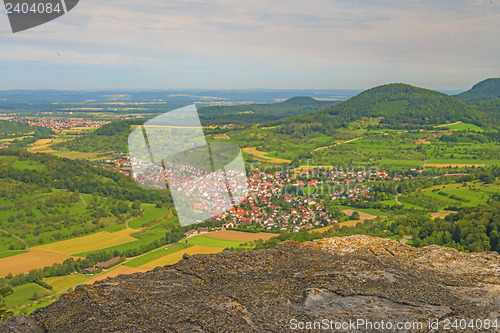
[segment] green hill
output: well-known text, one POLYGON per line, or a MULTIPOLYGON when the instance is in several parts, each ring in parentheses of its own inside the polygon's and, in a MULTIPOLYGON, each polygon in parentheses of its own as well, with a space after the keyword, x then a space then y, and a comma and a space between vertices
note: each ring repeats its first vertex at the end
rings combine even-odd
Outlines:
POLYGON ((500 97, 500 78, 490 78, 476 84, 469 90, 460 94, 453 96, 460 100, 467 103, 483 101, 492 100, 500 97))
POLYGON ((477 105, 478 109, 491 117, 500 121, 500 98, 496 98, 496 99, 474 103, 476 105, 477 105))
POLYGON ((285 134, 292 134, 299 126, 301 131, 318 131, 326 134, 339 128, 348 128, 352 123, 361 122, 374 126, 393 128, 417 128, 461 121, 474 124, 482 127, 487 125, 491 122, 490 117, 478 110, 476 106, 471 106, 445 94, 404 84, 389 84, 370 89, 346 101, 323 110, 291 118, 283 119, 279 122, 282 126, 280 131, 285 134))
POLYGON ((141 125, 145 120, 143 119, 117 121, 105 125, 92 132, 79 134, 76 138, 69 141, 59 143, 52 146, 55 149, 66 149, 83 152, 89 152, 100 153, 113 151, 116 152, 126 152, 128 149, 127 144, 129 135, 132 131, 134 125, 141 125))
POLYGON ((199 112, 200 119, 203 125, 226 123, 253 124, 274 121, 287 117, 299 115, 325 108, 337 102, 329 101, 319 101, 310 97, 293 97, 283 102, 268 104, 259 104, 228 106, 213 106, 201 108, 199 112))
POLYGON ((0 120, 0 140, 5 140, 12 147, 24 148, 40 139, 44 139, 49 138, 54 134, 51 129, 37 126, 29 126, 29 125, 13 121, 4 121, 0 120))

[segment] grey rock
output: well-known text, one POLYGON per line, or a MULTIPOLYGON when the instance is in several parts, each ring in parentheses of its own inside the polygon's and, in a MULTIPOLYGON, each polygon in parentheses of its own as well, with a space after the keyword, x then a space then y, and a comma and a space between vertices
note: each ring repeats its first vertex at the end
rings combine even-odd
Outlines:
MULTIPOLYGON (((378 330, 384 332, 442 332, 444 320, 498 319, 500 307, 500 255, 493 252, 469 254, 442 247, 434 246, 418 249, 390 240, 365 236, 350 236, 303 243, 287 242, 278 244, 275 249, 244 252, 225 252, 207 255, 194 255, 174 265, 157 268, 149 272, 118 276, 78 288, 73 292, 65 294, 56 302, 23 318, 50 332, 291 332, 295 323, 308 322, 319 324, 324 320, 333 323, 364 321, 374 323, 421 322, 424 327, 378 330), (440 320, 441 326, 438 330, 428 329, 428 321, 440 320)), ((13 332, 22 323, 16 317, 0 326, 0 332, 13 332)), ((348 328, 342 332, 376 331, 363 326, 358 330, 348 328)), ((451 330, 445 332, 475 332, 473 329, 451 330)), ((493 328, 480 332, 495 332, 493 328)), ((312 329, 307 332, 321 331, 312 329)))

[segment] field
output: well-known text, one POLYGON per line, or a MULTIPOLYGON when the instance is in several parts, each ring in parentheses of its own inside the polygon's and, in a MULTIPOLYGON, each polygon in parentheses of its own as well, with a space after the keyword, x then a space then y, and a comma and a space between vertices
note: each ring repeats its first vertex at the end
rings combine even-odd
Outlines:
POLYGON ((175 243, 165 247, 158 249, 146 254, 130 260, 124 263, 125 266, 134 267, 139 267, 148 263, 155 260, 182 250, 192 246, 194 246, 190 244, 180 243, 175 243))
POLYGON ((265 156, 269 153, 259 151, 254 148, 244 148, 243 151, 244 152, 248 154, 252 155, 256 157, 255 159, 260 161, 277 164, 284 164, 291 163, 291 160, 289 160, 265 156))
POLYGON ((7 251, 9 252, 4 252, 0 253, 0 259, 11 257, 20 254, 29 252, 27 251, 7 251))
POLYGON ((13 287, 14 293, 8 296, 4 299, 6 304, 8 308, 13 308, 21 306, 29 303, 34 301, 34 299, 31 299, 34 293, 38 294, 38 298, 49 295, 54 293, 54 292, 46 289, 34 283, 29 283, 17 287, 13 287))
POLYGON ((190 255, 199 254, 206 254, 222 252, 225 248, 223 247, 203 246, 195 245, 190 247, 166 256, 160 258, 152 261, 141 266, 139 268, 147 269, 151 269, 159 266, 172 265, 176 263, 181 260, 184 254, 186 253, 190 255))
POLYGON ((423 166, 425 167, 429 167, 446 168, 462 168, 479 167, 483 167, 487 165, 485 164, 472 164, 448 163, 427 163, 423 166))
POLYGON ((136 241, 137 239, 129 236, 137 230, 126 229, 112 233, 104 231, 89 235, 44 245, 32 248, 33 250, 49 252, 68 255, 77 254, 84 252, 100 250, 106 248, 130 242, 136 241))
POLYGON ((164 208, 157 208, 152 204, 142 204, 141 207, 143 211, 142 215, 132 220, 128 224, 130 228, 135 229, 140 229, 144 224, 154 220, 157 220, 167 215, 172 215, 171 211, 167 210, 164 208))
POLYGON ((458 123, 443 125, 439 125, 435 127, 440 128, 447 129, 453 131, 467 131, 482 132, 483 130, 482 128, 475 125, 461 122, 456 122, 458 123))
MULTIPOLYGON (((353 227, 360 223, 364 223, 364 221, 362 220, 351 220, 353 221, 348 221, 339 223, 338 226, 341 228, 345 226, 348 227, 353 227)), ((321 233, 327 231, 333 227, 333 225, 331 225, 324 227, 310 230, 307 232, 312 233, 316 232, 321 233)))
MULTIPOLYGON (((378 217, 367 213, 356 210, 359 213, 361 221, 362 220, 370 220, 375 219, 378 217)), ((351 216, 355 210, 349 209, 345 209, 347 210, 343 210, 343 213, 347 215, 347 216, 351 216)))
POLYGON ((60 254, 43 252, 39 251, 31 251, 29 252, 20 254, 6 258, 0 259, 0 277, 8 275, 9 273, 16 274, 27 272, 34 269, 38 269, 50 266, 56 263, 60 263, 71 257, 64 255, 60 254))
POLYGON ((54 291, 59 292, 67 289, 81 283, 87 279, 89 278, 85 275, 78 273, 74 273, 74 274, 63 276, 59 276, 51 277, 44 279, 44 282, 52 286, 54 291))
POLYGON ((197 245, 202 246, 208 246, 225 248, 228 247, 239 247, 244 246, 244 244, 249 242, 231 240, 227 240, 218 238, 207 237, 203 236, 197 236, 191 237, 186 240, 187 244, 197 245))
POLYGON ((86 282, 84 283, 87 284, 92 284, 97 281, 103 280, 109 277, 114 277, 121 274, 130 274, 140 272, 145 272, 149 269, 137 268, 135 268, 121 265, 108 271, 103 274, 97 276, 86 282))
POLYGON ((264 233, 251 233, 229 230, 222 230, 220 231, 212 232, 203 234, 204 237, 215 238, 224 240, 249 242, 256 241, 261 239, 264 240, 268 240, 273 237, 278 236, 278 234, 264 233))

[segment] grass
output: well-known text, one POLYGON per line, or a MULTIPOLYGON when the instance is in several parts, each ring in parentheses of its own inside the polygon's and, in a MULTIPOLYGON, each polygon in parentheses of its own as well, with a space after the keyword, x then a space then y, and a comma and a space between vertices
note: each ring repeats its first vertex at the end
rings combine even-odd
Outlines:
POLYGON ((225 248, 221 247, 205 246, 195 245, 169 255, 160 258, 152 261, 141 266, 140 268, 151 269, 160 266, 171 265, 176 263, 181 260, 184 254, 186 253, 190 255, 199 254, 205 254, 222 252, 225 248))
POLYGON ((144 265, 150 262, 163 257, 193 246, 192 244, 180 243, 172 244, 165 248, 161 248, 126 262, 124 265, 131 267, 139 267, 144 265))
POLYGON ((241 247, 242 244, 246 244, 249 242, 242 241, 238 241, 219 239, 209 237, 201 236, 195 236, 188 239, 187 238, 187 243, 193 245, 205 246, 220 247, 224 248, 229 247, 241 247))
POLYGON ((49 295, 54 293, 54 292, 46 289, 34 283, 28 283, 13 288, 14 293, 4 298, 5 303, 8 308, 14 308, 34 302, 31 298, 35 292, 38 294, 39 298, 49 295))
POLYGON ((24 253, 30 252, 28 251, 9 251, 11 252, 6 252, 0 253, 0 259, 11 257, 17 255, 24 253))
POLYGON ((50 266, 56 263, 61 263, 65 260, 69 258, 69 256, 53 253, 33 251, 28 252, 9 257, 0 259, 0 277, 5 276, 10 273, 14 274, 24 273, 34 269, 40 269, 45 267, 50 266))
POLYGON ((30 161, 21 161, 17 160, 19 161, 14 162, 11 166, 18 169, 23 170, 41 170, 45 169, 45 165, 33 164, 30 165, 30 161))
POLYGON ((71 255, 76 253, 80 253, 84 251, 94 251, 99 250, 113 246, 135 241, 136 239, 130 236, 135 230, 125 229, 114 233, 111 233, 104 231, 85 236, 70 239, 40 246, 32 248, 34 250, 43 251, 61 254, 71 255))
POLYGON ((140 229, 144 224, 154 220, 157 220, 172 212, 163 208, 157 208, 152 204, 142 204, 141 207, 143 211, 143 214, 129 222, 129 227, 135 229, 140 229))
MULTIPOLYGON (((134 238, 134 241, 130 241, 125 243, 109 247, 98 249, 104 251, 112 251, 117 250, 121 252, 123 251, 136 249, 143 245, 147 245, 155 241, 155 240, 159 240, 165 237, 167 230, 164 228, 156 228, 152 229, 153 233, 152 235, 138 239, 134 238)), ((88 250, 74 255, 80 257, 84 257, 89 254, 96 250, 88 250)), ((137 230, 131 230, 131 232, 135 232, 137 230)), ((132 234, 133 238, 136 234, 132 234)))
POLYGON ((89 278, 87 276, 79 273, 68 275, 51 277, 44 279, 44 282, 52 286, 54 291, 58 292, 61 291, 65 290, 78 284, 89 278))
POLYGON ((49 305, 53 303, 53 301, 41 301, 34 303, 27 307, 13 311, 14 315, 16 315, 16 316, 22 313, 26 315, 30 314, 35 310, 49 305))
POLYGON ((477 125, 460 122, 461 123, 452 124, 444 126, 440 126, 440 128, 447 129, 453 131, 466 131, 483 132, 483 129, 477 125))
MULTIPOLYGON (((333 207, 338 208, 342 211, 345 210, 352 210, 361 212, 376 216, 387 216, 388 214, 379 210, 375 209, 368 208, 368 209, 363 208, 359 208, 341 205, 336 205, 333 207)), ((394 202, 396 205, 395 199, 394 202)))

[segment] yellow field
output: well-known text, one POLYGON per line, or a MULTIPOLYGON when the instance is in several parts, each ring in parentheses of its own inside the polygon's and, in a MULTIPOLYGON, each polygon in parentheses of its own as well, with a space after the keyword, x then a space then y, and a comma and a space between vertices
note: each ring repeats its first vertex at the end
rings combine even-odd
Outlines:
POLYGON ((238 231, 230 230, 222 230, 220 231, 212 232, 208 233, 204 233, 203 236, 213 238, 226 240, 243 241, 256 241, 260 239, 264 240, 268 240, 273 237, 278 236, 278 234, 266 233, 250 233, 238 231))
POLYGON ((51 143, 53 139, 41 139, 37 141, 34 144, 34 146, 38 146, 50 144, 51 143))
POLYGON ((269 153, 259 151, 254 148, 245 148, 242 150, 246 153, 253 155, 257 157, 256 159, 260 161, 278 164, 291 163, 291 161, 289 160, 270 157, 268 157, 264 156, 269 153))
POLYGON ((190 255, 197 254, 206 254, 222 252, 225 249, 221 247, 215 247, 194 245, 194 246, 188 248, 171 254, 158 259, 152 261, 141 266, 139 268, 147 269, 151 269, 159 266, 172 265, 178 262, 182 259, 184 252, 190 255))
POLYGON ((21 140, 23 139, 33 137, 31 136, 24 136, 20 137, 16 137, 14 138, 4 139, 0 140, 0 142, 13 142, 15 140, 21 140))
POLYGON ((61 263, 66 259, 70 258, 70 256, 52 253, 34 251, 29 252, 25 253, 6 258, 0 259, 0 276, 6 276, 9 272, 15 275, 21 273, 29 272, 30 270, 43 268, 47 266, 50 266, 56 263, 61 263))
POLYGON ((65 157, 71 159, 75 159, 94 158, 99 156, 99 154, 97 153, 85 153, 70 151, 66 152, 56 152, 55 155, 59 157, 65 157))
POLYGON ((106 232, 105 231, 89 235, 39 246, 32 249, 36 250, 69 255, 98 250, 126 243, 137 240, 129 235, 137 231, 130 229, 125 229, 120 231, 112 233, 106 232))
POLYGON ((434 167, 443 168, 450 167, 454 168, 455 167, 459 168, 472 167, 484 167, 487 165, 485 164, 425 164, 424 167, 434 167))
MULTIPOLYGON (((356 211, 359 213, 361 221, 362 220, 370 220, 375 219, 378 217, 367 213, 356 211)), ((348 209, 344 210, 343 209, 343 213, 347 215, 347 216, 351 216, 353 214, 354 210, 348 209)))
POLYGON ((136 268, 125 266, 122 265, 107 272, 101 275, 97 276, 86 282, 84 283, 87 284, 92 284, 97 281, 103 280, 109 277, 114 277, 121 274, 131 274, 139 272, 144 272, 148 271, 148 269, 136 268))
POLYGON ((434 213, 432 214, 431 217, 433 219, 439 218, 444 219, 446 216, 451 214, 455 212, 447 211, 442 211, 444 212, 440 212, 434 213))
POLYGON ((221 135, 215 136, 212 138, 217 139, 229 140, 230 138, 231 137, 227 136, 227 134, 223 134, 221 135))
MULTIPOLYGON (((344 226, 351 227, 355 226, 360 223, 364 223, 364 221, 362 220, 354 220, 350 221, 342 222, 338 224, 340 228, 344 226)), ((330 225, 328 226, 316 229, 311 230, 307 231, 310 233, 317 232, 321 233, 327 231, 333 227, 335 225, 330 225)))

